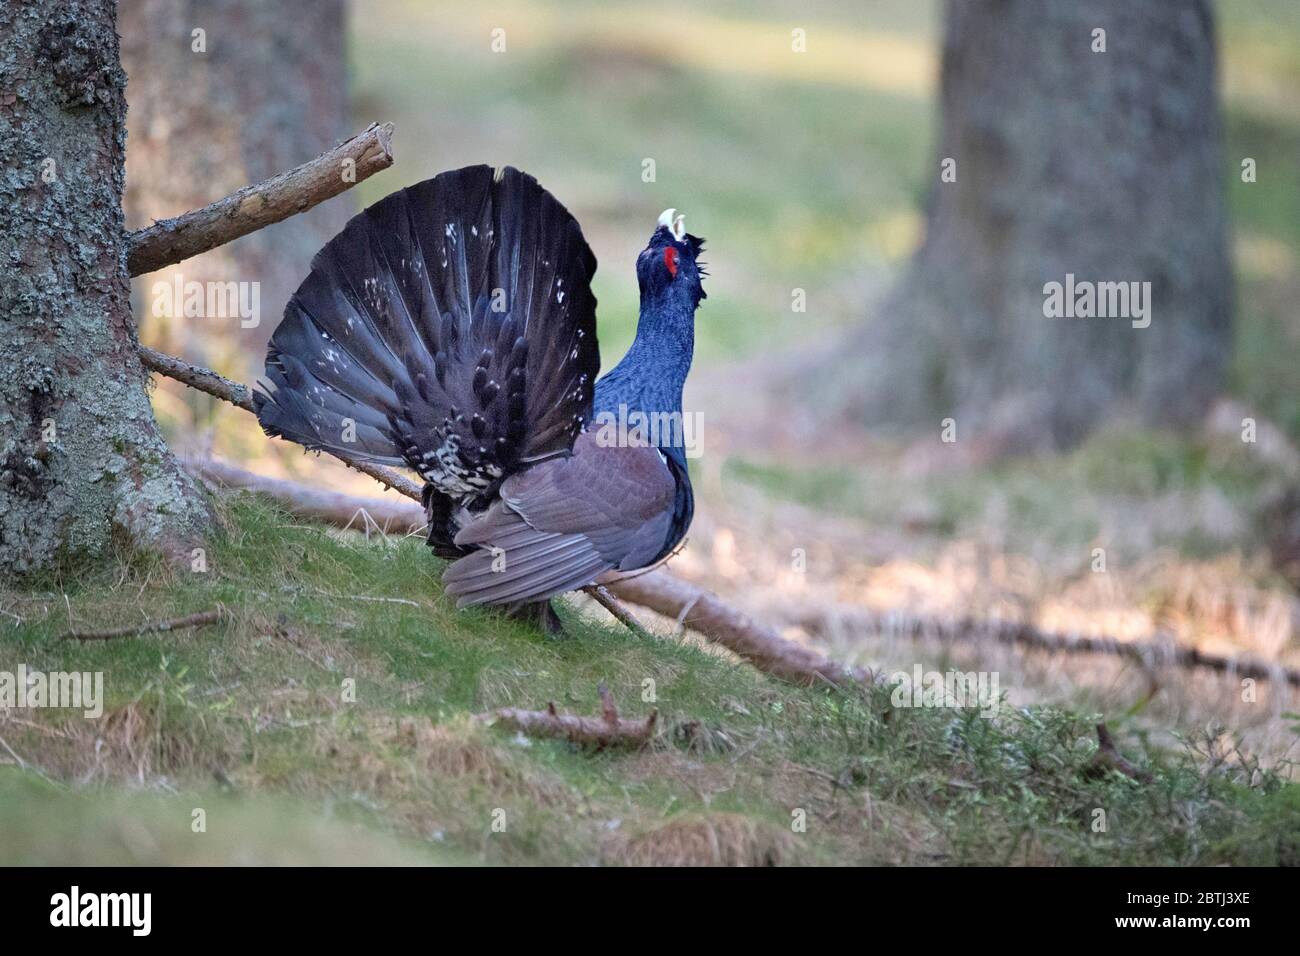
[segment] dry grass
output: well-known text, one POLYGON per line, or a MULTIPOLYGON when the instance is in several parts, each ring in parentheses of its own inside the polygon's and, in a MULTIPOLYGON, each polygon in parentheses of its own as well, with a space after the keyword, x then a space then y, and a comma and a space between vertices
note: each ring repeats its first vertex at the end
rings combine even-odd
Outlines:
POLYGON ((749 817, 738 814, 714 813, 679 817, 632 836, 623 836, 608 842, 603 854, 604 862, 619 865, 646 866, 779 866, 797 862, 797 851, 794 838, 788 833, 749 817))
MULTIPOLYGON (((1224 405, 1200 440, 1108 433, 1069 457, 994 466, 928 465, 929 474, 900 478, 914 464, 915 447, 895 446, 842 424, 828 448, 825 431, 789 420, 773 430, 757 426, 782 418, 771 404, 781 392, 760 385, 787 376, 792 359, 747 362, 744 375, 755 387, 741 395, 727 385, 736 373, 722 371, 697 383, 696 403, 708 408, 720 456, 706 457, 697 472, 697 517, 688 546, 673 570, 716 590, 768 620, 797 622, 809 606, 851 617, 853 610, 1030 622, 1043 630, 1141 640, 1165 633, 1206 652, 1300 665, 1300 598, 1273 568, 1255 526, 1300 456, 1278 430, 1262 426, 1269 439, 1261 451, 1245 447, 1224 423, 1242 414, 1224 405), (728 465, 727 450, 744 447, 746 459, 781 463, 779 470, 743 477, 728 465), (1015 513, 1022 507, 1051 509, 1051 518, 1037 525, 1015 513), (1094 571, 1094 547, 1105 548, 1105 572, 1094 571)), ((890 639, 845 628, 832 641, 837 655, 890 672, 913 667, 996 670, 1013 704, 1067 702, 1115 715, 1137 712, 1152 731, 1190 733, 1209 725, 1231 729, 1250 751, 1276 766, 1295 758, 1296 736, 1288 713, 1300 711, 1300 690, 1272 680, 1245 686, 1233 677, 1176 668, 1145 669, 1100 655, 1049 655, 987 644, 956 646, 933 640, 890 639)), ((809 635, 792 625, 787 636, 810 641, 809 635)))

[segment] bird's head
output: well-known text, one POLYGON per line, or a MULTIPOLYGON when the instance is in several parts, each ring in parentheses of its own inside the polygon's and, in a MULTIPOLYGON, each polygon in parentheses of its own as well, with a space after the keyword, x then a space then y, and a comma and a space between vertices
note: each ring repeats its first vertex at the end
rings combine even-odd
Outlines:
POLYGON ((702 286, 702 278, 707 274, 698 258, 703 249, 704 240, 685 232, 684 215, 678 215, 675 209, 668 209, 662 213, 648 244, 636 261, 643 308, 686 307, 692 315, 701 300, 707 297, 702 286))

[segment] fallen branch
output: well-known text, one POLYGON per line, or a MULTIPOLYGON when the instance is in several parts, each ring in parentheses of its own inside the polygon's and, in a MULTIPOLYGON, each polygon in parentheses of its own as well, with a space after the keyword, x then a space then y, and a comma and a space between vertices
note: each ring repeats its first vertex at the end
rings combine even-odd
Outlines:
POLYGON ((97 631, 70 631, 62 635, 62 640, 99 641, 146 634, 169 632, 217 623, 228 615, 224 608, 219 608, 182 617, 150 622, 97 631))
POLYGON ((307 163, 240 190, 209 205, 174 218, 159 221, 128 236, 128 269, 131 276, 143 275, 200 254, 252 232, 303 212, 393 164, 391 124, 372 124, 367 130, 307 163))
POLYGON ((364 512, 384 531, 394 530, 403 532, 418 531, 427 524, 424 509, 417 504, 383 498, 355 496, 309 486, 297 482, 266 477, 211 458, 185 457, 182 462, 189 471, 210 483, 264 494, 287 506, 294 515, 343 527, 355 524, 358 512, 364 512))
POLYGON ((1115 744, 1105 724, 1100 723, 1096 725, 1099 744, 1099 750, 1090 765, 1087 772, 1089 776, 1100 776, 1109 770, 1113 770, 1144 784, 1152 783, 1154 779, 1152 774, 1136 766, 1121 754, 1115 744))
POLYGON ((490 720, 496 726, 515 730, 528 736, 550 738, 565 738, 576 744, 603 748, 613 746, 641 747, 653 740, 658 714, 654 708, 646 718, 638 720, 620 718, 608 688, 602 683, 598 689, 601 701, 601 715, 597 717, 584 717, 558 713, 554 703, 548 703, 546 711, 530 711, 513 708, 504 708, 487 715, 480 715, 480 719, 490 720))
POLYGON ((1243 678, 1275 680, 1300 687, 1300 670, 1248 656, 1229 656, 1210 653, 1181 643, 1171 634, 1158 634, 1148 639, 1127 641, 1110 636, 1047 632, 1029 623, 1000 620, 982 620, 970 617, 944 618, 919 616, 901 612, 879 613, 860 608, 832 609, 812 607, 793 613, 791 620, 812 634, 827 639, 847 634, 879 635, 894 639, 937 639, 943 641, 989 641, 1057 653, 1099 653, 1129 658, 1149 670, 1161 665, 1202 668, 1243 678))
POLYGON ((838 686, 871 681, 870 672, 835 662, 814 649, 788 640, 768 625, 755 621, 711 592, 673 576, 662 568, 649 573, 636 575, 608 585, 617 596, 671 618, 681 617, 682 624, 727 648, 757 668, 780 678, 800 684, 826 683, 838 686))

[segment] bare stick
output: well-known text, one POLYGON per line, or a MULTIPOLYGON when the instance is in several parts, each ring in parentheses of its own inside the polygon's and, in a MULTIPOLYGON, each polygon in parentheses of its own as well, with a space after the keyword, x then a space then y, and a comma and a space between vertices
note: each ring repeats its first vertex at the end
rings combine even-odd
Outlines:
POLYGON ((217 623, 227 616, 227 612, 221 607, 215 609, 178 618, 150 622, 99 631, 70 631, 61 636, 63 640, 91 641, 109 640, 124 637, 153 633, 168 632, 217 623))
POLYGON ((1120 640, 1112 636, 1048 632, 1029 623, 1000 620, 981 620, 969 617, 945 618, 919 616, 901 612, 880 613, 858 608, 839 610, 810 608, 792 615, 792 620, 813 634, 824 636, 845 631, 907 639, 938 639, 944 641, 975 641, 986 640, 1056 653, 1099 653, 1129 658, 1148 669, 1160 664, 1170 664, 1188 668, 1202 668, 1243 678, 1269 679, 1300 687, 1300 670, 1248 656, 1219 655, 1180 643, 1171 634, 1157 634, 1145 640, 1120 640))
POLYGON ((601 684, 598 691, 601 699, 601 715, 597 717, 582 717, 558 712, 552 701, 544 711, 530 711, 507 707, 479 717, 497 726, 518 731, 528 736, 565 738, 575 743, 603 748, 613 746, 642 747, 654 738, 658 713, 656 708, 643 720, 626 719, 619 717, 613 698, 605 685, 601 684))
POLYGON ((394 163, 391 147, 392 124, 372 124, 367 130, 307 163, 236 192, 209 205, 174 218, 159 221, 128 236, 128 268, 131 276, 143 275, 197 255, 306 210, 338 194, 394 163))
POLYGON ((752 619, 711 592, 673 576, 662 568, 649 573, 636 575, 608 585, 618 597, 670 617, 681 615, 684 625, 730 650, 757 668, 785 680, 807 685, 826 683, 838 686, 866 682, 872 678, 869 672, 835 662, 814 649, 786 639, 772 627, 752 619))
POLYGON ((179 381, 190 387, 221 399, 249 412, 255 412, 251 389, 247 386, 226 378, 211 370, 190 364, 178 358, 145 346, 139 346, 139 354, 143 365, 150 370, 179 381))
POLYGON ((635 617, 629 612, 601 585, 594 585, 581 589, 605 608, 612 615, 636 635, 643 638, 651 638, 653 635, 637 621, 635 617))
POLYGON ((188 470, 209 482, 264 494, 287 506, 293 514, 343 527, 354 522, 359 510, 364 510, 381 528, 415 532, 425 526, 426 518, 423 508, 415 504, 383 498, 355 496, 304 485, 296 482, 262 476, 211 458, 186 457, 182 462, 188 470))
MULTIPOLYGON (((255 412, 251 389, 204 367, 193 365, 178 358, 141 345, 139 352, 142 363, 146 368, 230 403, 249 412, 255 412)), ((348 466, 417 501, 421 501, 421 486, 389 468, 331 452, 337 458, 348 466)))

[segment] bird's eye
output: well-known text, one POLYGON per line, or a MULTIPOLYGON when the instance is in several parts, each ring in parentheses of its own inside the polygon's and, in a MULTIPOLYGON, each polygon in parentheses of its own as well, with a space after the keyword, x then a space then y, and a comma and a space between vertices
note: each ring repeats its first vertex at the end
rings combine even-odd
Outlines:
POLYGON ((676 277, 678 266, 678 251, 674 248, 670 246, 665 248, 664 253, 664 263, 671 276, 676 277))

